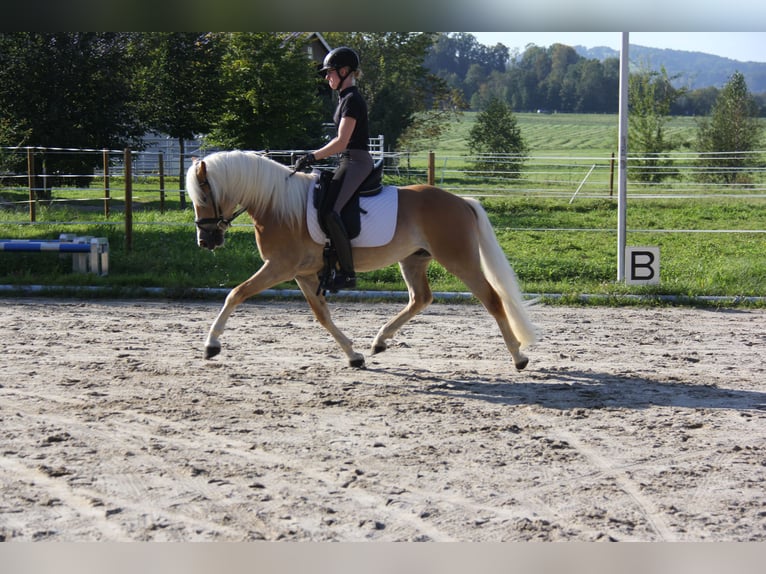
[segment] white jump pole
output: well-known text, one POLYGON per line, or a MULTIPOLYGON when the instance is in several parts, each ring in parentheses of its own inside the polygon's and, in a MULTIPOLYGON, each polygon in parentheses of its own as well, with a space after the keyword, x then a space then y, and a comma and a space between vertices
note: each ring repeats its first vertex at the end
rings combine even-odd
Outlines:
POLYGON ((618 168, 618 241, 617 264, 617 282, 625 281, 626 220, 627 157, 628 141, 628 96, 629 74, 629 32, 622 32, 622 44, 620 54, 619 93, 619 106, 618 153, 619 157, 618 168))

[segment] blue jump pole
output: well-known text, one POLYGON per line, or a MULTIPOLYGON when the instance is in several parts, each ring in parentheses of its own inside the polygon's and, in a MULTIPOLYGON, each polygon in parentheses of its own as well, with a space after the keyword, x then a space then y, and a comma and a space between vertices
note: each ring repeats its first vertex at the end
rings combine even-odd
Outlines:
POLYGON ((88 253, 92 250, 89 243, 79 243, 63 242, 52 240, 0 240, 0 251, 19 252, 52 252, 75 253, 88 253))
POLYGON ((11 252, 56 252, 74 254, 73 269, 78 272, 91 272, 102 276, 108 274, 109 245, 106 238, 81 237, 77 238, 63 234, 59 240, 22 240, 16 239, 0 240, 0 251, 11 252))

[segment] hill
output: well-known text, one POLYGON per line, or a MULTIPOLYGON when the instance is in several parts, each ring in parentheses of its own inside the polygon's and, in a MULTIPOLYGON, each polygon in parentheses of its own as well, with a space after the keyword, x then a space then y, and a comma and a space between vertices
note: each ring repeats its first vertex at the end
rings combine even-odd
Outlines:
MULTIPOLYGON (((724 86, 735 71, 739 71, 745 76, 749 90, 755 94, 766 93, 766 63, 752 62, 744 62, 700 52, 653 48, 630 44, 630 54, 631 65, 648 67, 653 70, 658 70, 663 65, 671 77, 679 75, 676 84, 694 90, 713 86, 720 88, 724 86)), ((588 48, 579 45, 573 47, 578 54, 586 58, 602 61, 608 58, 619 58, 619 51, 603 46, 588 48)))

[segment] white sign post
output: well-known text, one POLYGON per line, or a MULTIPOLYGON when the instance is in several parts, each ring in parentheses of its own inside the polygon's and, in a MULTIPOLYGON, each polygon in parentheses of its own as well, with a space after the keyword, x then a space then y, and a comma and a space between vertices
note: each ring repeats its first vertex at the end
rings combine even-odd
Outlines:
POLYGON ((620 56, 619 89, 619 100, 618 147, 619 160, 618 165, 618 218, 617 227, 618 237, 617 260, 617 282, 625 280, 625 270, 627 266, 624 258, 626 245, 627 195, 627 167, 628 133, 629 59, 629 32, 623 32, 620 56))
POLYGON ((626 247, 625 252, 625 276, 627 284, 644 285, 657 285, 660 281, 660 255, 658 247, 626 247))

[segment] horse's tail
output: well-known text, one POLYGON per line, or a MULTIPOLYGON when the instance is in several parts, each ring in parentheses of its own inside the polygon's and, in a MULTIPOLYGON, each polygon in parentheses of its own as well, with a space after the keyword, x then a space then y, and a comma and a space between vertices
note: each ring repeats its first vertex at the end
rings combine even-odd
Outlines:
POLYGON ((499 295, 514 333, 523 347, 535 342, 537 334, 534 326, 529 319, 516 275, 508 261, 498 242, 493 228, 484 208, 477 200, 470 198, 465 198, 476 214, 479 226, 479 242, 481 263, 486 278, 499 295))

